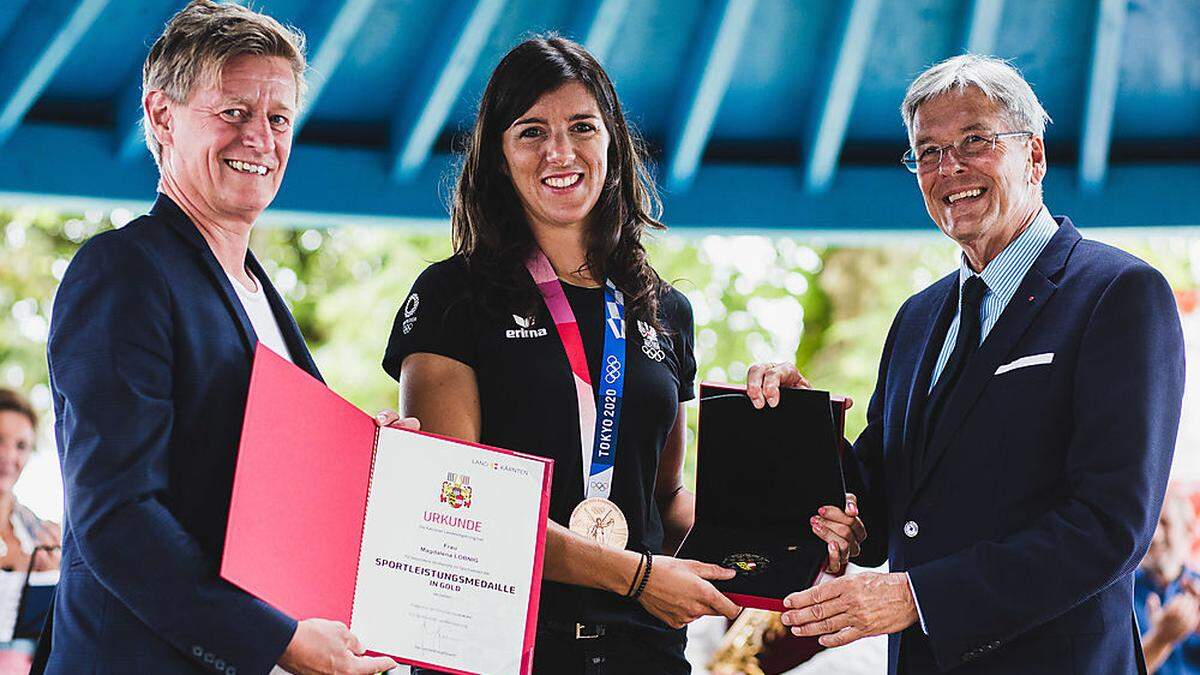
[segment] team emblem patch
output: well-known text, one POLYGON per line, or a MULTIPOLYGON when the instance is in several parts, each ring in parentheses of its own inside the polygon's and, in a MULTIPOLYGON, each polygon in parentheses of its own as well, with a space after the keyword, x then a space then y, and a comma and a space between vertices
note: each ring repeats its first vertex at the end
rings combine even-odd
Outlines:
POLYGON ((642 351, 647 357, 657 362, 661 362, 665 357, 665 353, 662 348, 659 340, 659 336, 654 327, 647 324, 640 319, 636 321, 639 332, 643 338, 642 351))

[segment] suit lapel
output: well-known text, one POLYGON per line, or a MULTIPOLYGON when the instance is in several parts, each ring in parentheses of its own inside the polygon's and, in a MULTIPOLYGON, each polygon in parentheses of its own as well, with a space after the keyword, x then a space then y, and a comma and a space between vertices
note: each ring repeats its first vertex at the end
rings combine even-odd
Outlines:
POLYGON ((953 439, 998 367, 1003 363, 1057 289, 1054 279, 1064 266, 1067 258, 1080 236, 1068 219, 1062 218, 1059 229, 1035 261, 977 352, 972 357, 940 416, 938 426, 929 439, 924 461, 913 484, 913 496, 918 491, 953 439))
POLYGON ((247 314, 230 281, 228 276, 220 265, 208 244, 190 218, 168 197, 160 193, 151 211, 152 214, 162 217, 194 250, 211 281, 219 292, 223 302, 235 320, 248 358, 252 359, 258 339, 247 314))
POLYGON ((957 308, 958 271, 939 282, 946 287, 934 297, 940 297, 937 311, 926 315, 932 318, 924 330, 924 341, 916 366, 916 372, 908 390, 903 439, 903 452, 896 455, 894 468, 903 478, 899 483, 909 493, 914 486, 911 482, 913 478, 914 460, 925 438, 923 421, 925 404, 934 366, 943 344, 948 329, 957 308))
MULTIPOLYGON (((225 271, 220 265, 208 244, 187 215, 167 196, 160 193, 150 213, 162 217, 193 248, 238 327, 248 359, 252 360, 258 338, 242 303, 225 271)), ((323 381, 297 325, 282 299, 271 283, 268 275, 251 252, 247 251, 246 264, 262 286, 294 363, 319 380, 323 381)))
POLYGON ((259 281, 290 353, 293 363, 303 369, 315 378, 323 382, 322 378, 304 340, 303 336, 291 313, 252 252, 247 251, 247 264, 251 271, 259 281))

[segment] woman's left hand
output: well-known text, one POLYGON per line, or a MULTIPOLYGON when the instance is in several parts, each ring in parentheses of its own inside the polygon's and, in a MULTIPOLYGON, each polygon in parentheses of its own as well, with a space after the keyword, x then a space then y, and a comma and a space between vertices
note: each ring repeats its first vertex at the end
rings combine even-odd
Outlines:
POLYGON ((388 409, 383 409, 373 418, 378 427, 394 427, 412 430, 416 431, 420 429, 420 423, 418 419, 414 417, 402 417, 395 411, 388 409))
POLYGON ((45 571, 59 569, 61 564, 61 527, 56 523, 49 521, 43 521, 37 536, 37 547, 48 547, 49 550, 43 549, 36 550, 34 554, 33 571, 45 571))
POLYGON ((827 571, 832 574, 837 574, 845 569, 848 559, 859 555, 861 542, 865 540, 867 535, 865 527, 858 516, 857 499, 853 493, 846 493, 845 510, 829 505, 821 507, 810 520, 810 525, 814 534, 827 543, 829 552, 827 571))

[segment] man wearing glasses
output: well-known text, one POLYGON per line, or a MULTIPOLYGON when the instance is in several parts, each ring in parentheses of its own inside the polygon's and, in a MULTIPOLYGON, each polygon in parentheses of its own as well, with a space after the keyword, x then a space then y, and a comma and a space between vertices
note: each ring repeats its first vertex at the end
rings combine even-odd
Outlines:
MULTIPOLYGON (((1182 333, 1172 291, 1159 272, 1129 254, 1083 238, 1067 217, 1052 217, 1043 203, 1046 112, 1018 71, 999 59, 966 54, 935 65, 911 83, 901 109, 911 145, 902 161, 916 179, 933 222, 962 248, 960 268, 910 299, 899 309, 885 344, 867 425, 844 464, 867 531, 860 562, 870 567, 888 561, 891 573, 848 576, 787 597, 784 621, 798 635, 818 635, 825 646, 839 646, 869 635, 889 634, 889 673, 1132 673, 1141 665, 1132 605, 1132 574, 1149 546, 1161 506, 1178 429, 1184 378, 1182 333)), ((754 365, 747 378, 755 406, 776 404, 779 386, 809 386, 793 365, 754 365)))

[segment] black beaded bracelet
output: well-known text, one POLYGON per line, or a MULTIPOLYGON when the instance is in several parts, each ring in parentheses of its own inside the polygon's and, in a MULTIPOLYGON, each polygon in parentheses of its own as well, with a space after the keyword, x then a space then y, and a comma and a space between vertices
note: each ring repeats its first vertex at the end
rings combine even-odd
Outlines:
POLYGON ((645 570, 636 590, 630 597, 634 600, 638 600, 646 587, 651 573, 653 556, 649 550, 648 550, 643 553, 645 564, 645 570))
POLYGON ((637 568, 632 578, 630 586, 624 597, 632 597, 636 586, 637 586, 645 561, 644 553, 639 560, 637 568))

